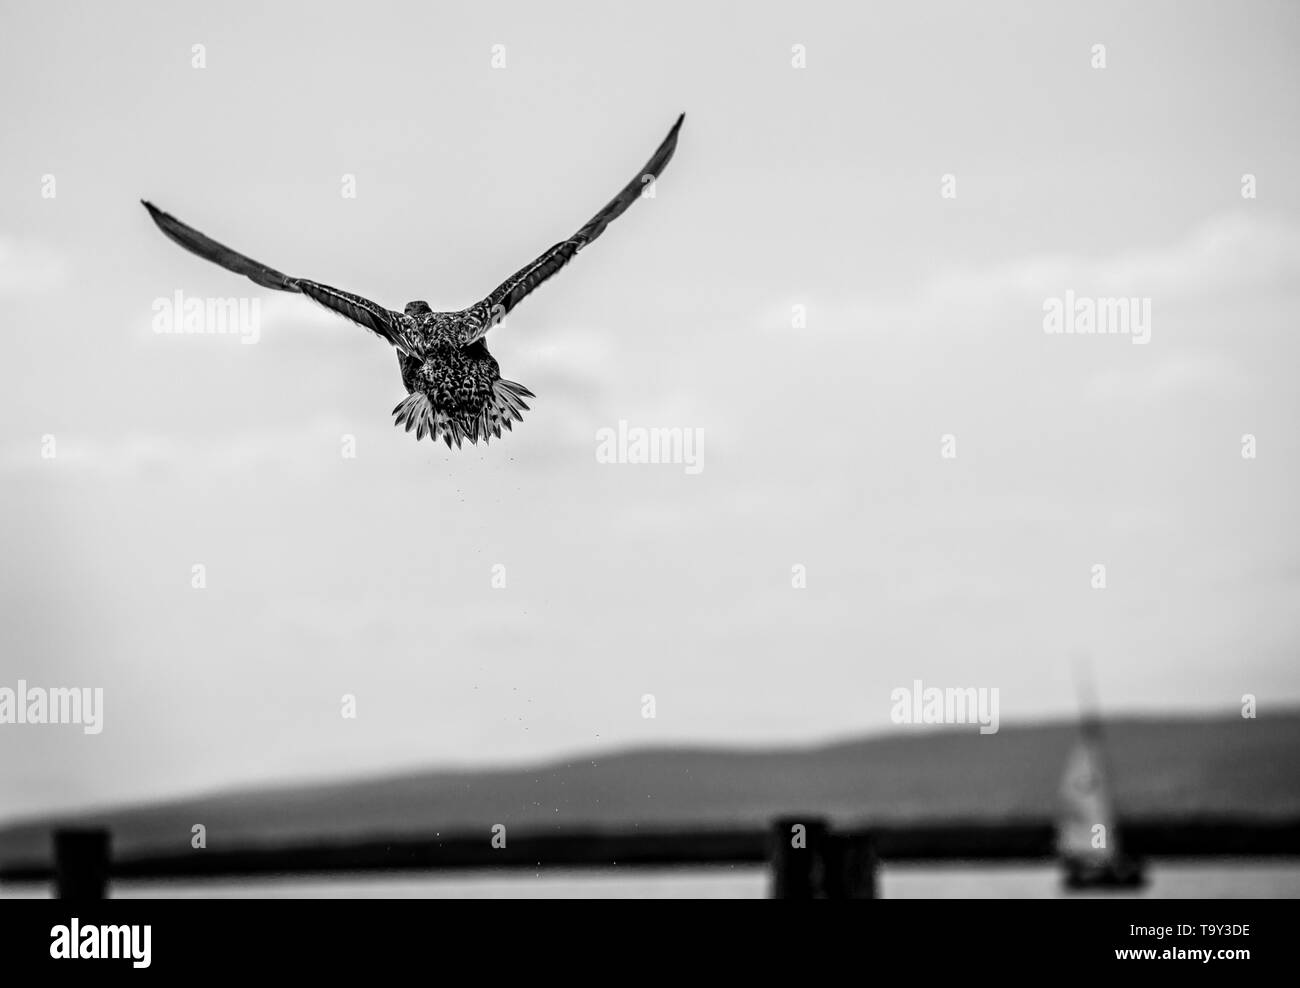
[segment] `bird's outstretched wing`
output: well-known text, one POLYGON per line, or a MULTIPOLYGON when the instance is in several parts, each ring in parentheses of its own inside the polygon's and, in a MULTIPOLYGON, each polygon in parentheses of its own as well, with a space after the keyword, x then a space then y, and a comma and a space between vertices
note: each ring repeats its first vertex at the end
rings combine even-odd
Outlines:
POLYGON ((553 246, 499 286, 474 309, 485 310, 487 318, 468 342, 472 342, 484 334, 528 295, 559 270, 578 252, 599 237, 609 223, 621 215, 641 195, 646 182, 658 178, 673 156, 685 114, 682 114, 647 163, 615 197, 573 236, 553 246))
POLYGON ((323 305, 370 330, 400 349, 407 349, 400 328, 402 324, 399 315, 367 299, 313 281, 290 277, 249 258, 215 241, 146 201, 141 200, 151 217, 166 236, 189 251, 236 273, 244 275, 259 285, 273 289, 304 294, 323 305))

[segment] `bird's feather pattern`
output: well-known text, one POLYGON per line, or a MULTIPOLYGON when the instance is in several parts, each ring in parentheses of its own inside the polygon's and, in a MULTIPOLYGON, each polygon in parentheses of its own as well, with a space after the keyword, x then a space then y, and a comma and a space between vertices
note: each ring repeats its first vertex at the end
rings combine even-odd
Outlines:
POLYGON ((392 345, 404 348, 400 316, 367 299, 315 282, 288 276, 223 245, 142 199, 151 217, 165 235, 189 251, 234 272, 245 276, 257 284, 271 289, 305 294, 319 303, 374 332, 392 345))
POLYGON ((299 290, 314 300, 377 334, 391 344, 403 350, 411 350, 401 330, 402 320, 394 313, 368 299, 315 282, 306 280, 297 280, 299 290))
POLYGON ((468 343, 484 335, 528 295, 562 268, 573 256, 600 236, 608 224, 625 212, 643 192, 646 177, 657 178, 672 158, 676 148, 679 131, 684 121, 683 113, 648 162, 603 209, 570 238, 554 245, 528 265, 518 271, 494 290, 479 306, 486 309, 491 317, 480 326, 468 343))
POLYGON ((426 302, 410 302, 400 314, 367 299, 318 282, 292 277, 231 249, 142 200, 153 221, 167 237, 190 252, 271 289, 302 294, 378 335, 397 348, 403 383, 409 395, 393 409, 395 424, 418 437, 442 438, 448 446, 498 437, 522 418, 534 393, 521 385, 501 378, 498 367, 481 338, 522 300, 594 240, 642 194, 646 181, 657 178, 673 157, 684 113, 639 173, 583 227, 515 273, 482 301, 458 312, 434 312, 426 302))
POLYGON ((481 439, 486 443, 493 437, 500 438, 503 430, 511 431, 514 421, 522 421, 523 412, 529 410, 529 405, 522 399, 535 396, 529 389, 515 382, 499 379, 494 384, 491 398, 476 416, 454 417, 438 407, 421 391, 414 391, 393 409, 394 424, 408 432, 415 431, 417 439, 423 439, 426 434, 435 440, 441 436, 450 449, 453 441, 459 449, 465 440, 476 443, 481 439))

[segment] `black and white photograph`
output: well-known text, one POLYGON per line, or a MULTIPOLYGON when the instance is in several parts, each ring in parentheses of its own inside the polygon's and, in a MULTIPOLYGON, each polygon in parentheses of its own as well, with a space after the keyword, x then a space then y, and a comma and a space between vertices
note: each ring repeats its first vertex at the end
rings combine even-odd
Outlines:
MULTIPOLYGON (((6 916, 64 916, 32 949, 43 957, 148 967, 144 938, 93 925, 94 916, 183 914, 221 900, 337 900, 414 915, 412 900, 801 899, 1055 900, 1032 913, 1146 916, 1088 949, 1217 964, 1250 960, 1250 934, 1196 901, 1300 898, 1300 6, 1292 0, 1097 2, 454 2, 0 0, 0 474, 3 478, 0 680, 0 903, 6 916)), ((987 905, 949 911, 979 923, 987 905)))

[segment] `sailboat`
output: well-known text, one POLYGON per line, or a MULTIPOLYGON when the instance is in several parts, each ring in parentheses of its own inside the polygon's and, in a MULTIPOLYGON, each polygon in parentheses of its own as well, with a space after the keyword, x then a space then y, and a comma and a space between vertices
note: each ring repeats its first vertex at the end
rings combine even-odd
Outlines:
POLYGON ((1121 846, 1107 778, 1099 719, 1089 716, 1083 720, 1079 738, 1067 761, 1060 789, 1062 809, 1057 828, 1057 849, 1063 865, 1065 886, 1072 889, 1103 888, 1134 888, 1143 885, 1145 880, 1141 861, 1125 854, 1121 846))

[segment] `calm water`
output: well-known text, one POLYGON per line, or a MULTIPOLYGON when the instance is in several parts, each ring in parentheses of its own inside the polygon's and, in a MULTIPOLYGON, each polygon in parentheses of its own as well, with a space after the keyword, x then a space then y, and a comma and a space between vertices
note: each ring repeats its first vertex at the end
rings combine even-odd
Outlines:
MULTIPOLYGON (((768 895, 768 874, 763 867, 747 866, 678 870, 550 870, 540 873, 515 872, 483 875, 374 877, 348 874, 335 879, 307 880, 296 879, 198 883, 119 883, 111 890, 116 898, 250 898, 254 897, 341 898, 762 898, 768 895)), ((965 865, 950 867, 912 866, 881 866, 880 892, 886 898, 1062 898, 1058 871, 1054 866, 965 865)), ((1210 865, 1171 863, 1149 868, 1149 886, 1137 893, 1121 893, 1125 897, 1168 898, 1300 898, 1300 861, 1272 862, 1241 861, 1210 865)), ((0 898, 49 896, 47 887, 0 885, 0 898)), ((1117 893, 1089 893, 1090 897, 1113 898, 1117 893)))

